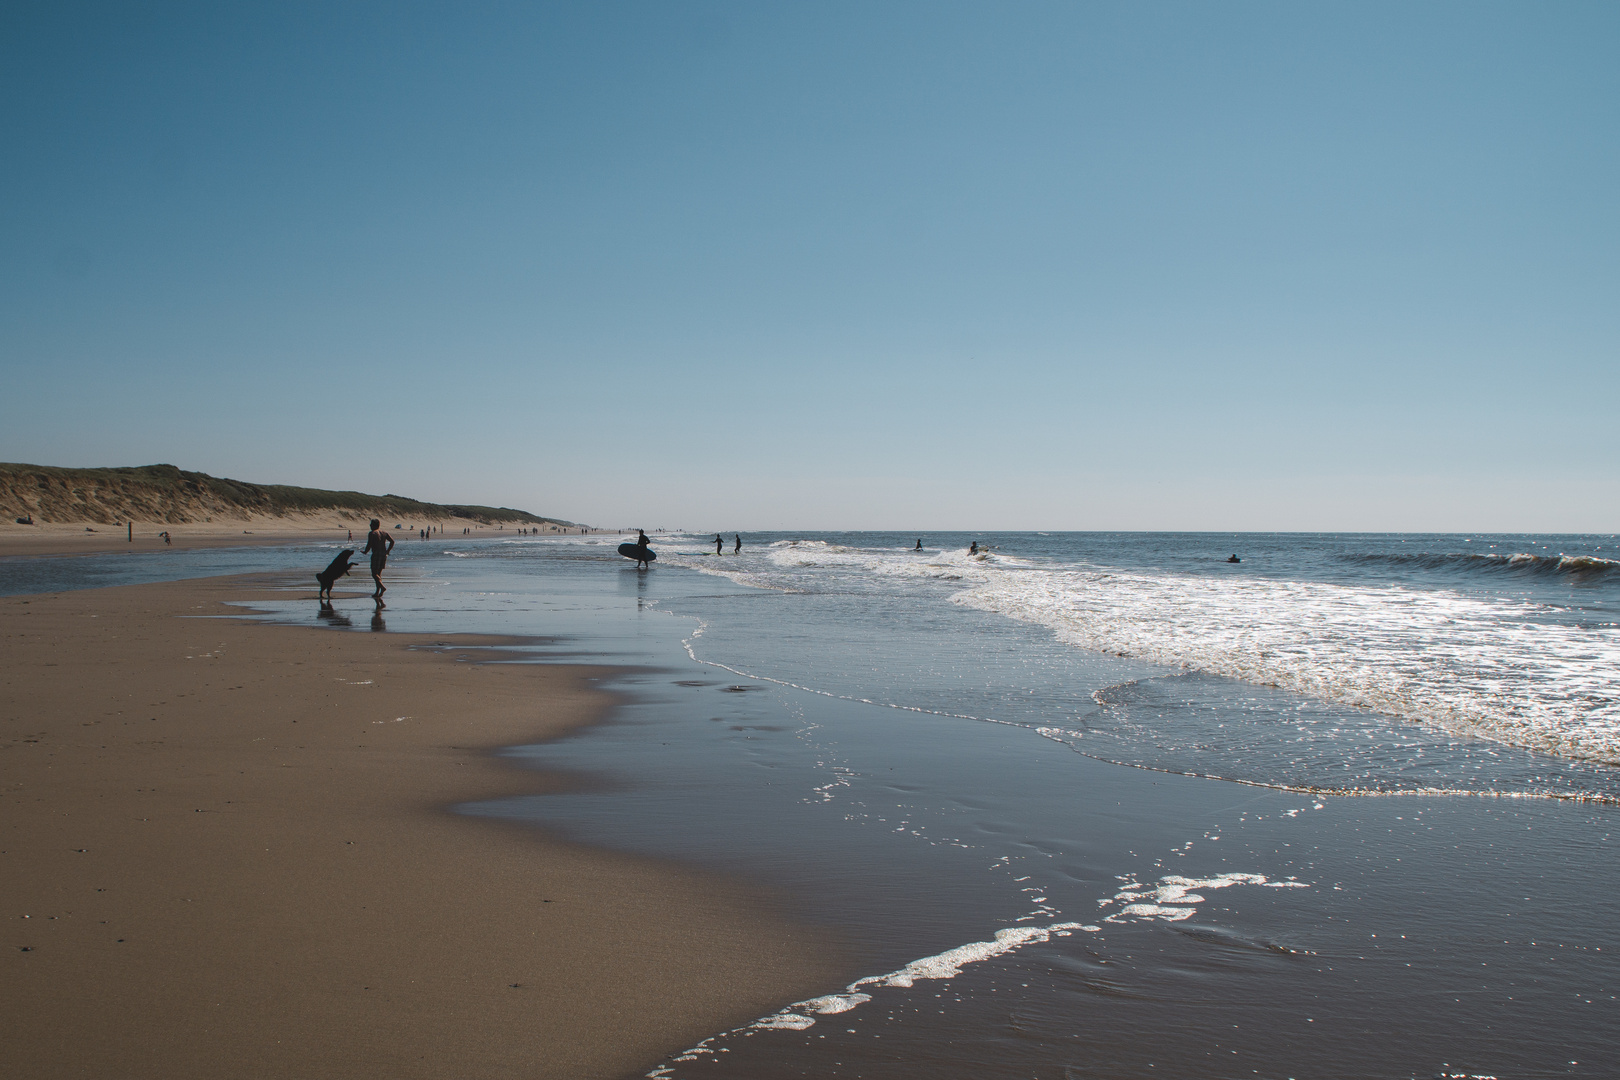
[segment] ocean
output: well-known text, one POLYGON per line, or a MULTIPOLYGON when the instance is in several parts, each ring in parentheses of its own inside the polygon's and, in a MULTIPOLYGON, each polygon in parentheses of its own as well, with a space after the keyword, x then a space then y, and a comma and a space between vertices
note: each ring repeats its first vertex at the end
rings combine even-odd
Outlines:
POLYGON ((659 560, 646 572, 616 555, 611 534, 402 541, 392 562, 387 608, 348 598, 322 611, 304 581, 330 554, 322 547, 4 561, 0 592, 19 592, 247 570, 285 571, 286 596, 263 617, 364 631, 485 632, 526 639, 494 654, 511 662, 605 661, 621 702, 610 721, 554 743, 509 749, 515 759, 580 775, 577 791, 460 807, 465 813, 528 821, 592 844, 694 863, 753 884, 766 901, 820 927, 850 977, 818 997, 738 1022, 649 1065, 648 1077, 1533 1077, 1617 1075, 1620 882, 1611 835, 1620 796, 1620 537, 1600 536, 1015 533, 1011 534, 753 533, 715 556, 713 536, 654 536, 659 560))

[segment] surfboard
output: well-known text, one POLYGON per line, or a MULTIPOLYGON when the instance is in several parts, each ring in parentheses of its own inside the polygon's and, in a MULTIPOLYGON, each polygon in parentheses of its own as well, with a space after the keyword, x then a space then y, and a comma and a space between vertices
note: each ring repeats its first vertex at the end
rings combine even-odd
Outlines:
POLYGON ((639 561, 652 561, 656 559, 656 553, 650 549, 634 543, 625 543, 618 546, 618 552, 624 557, 639 561))

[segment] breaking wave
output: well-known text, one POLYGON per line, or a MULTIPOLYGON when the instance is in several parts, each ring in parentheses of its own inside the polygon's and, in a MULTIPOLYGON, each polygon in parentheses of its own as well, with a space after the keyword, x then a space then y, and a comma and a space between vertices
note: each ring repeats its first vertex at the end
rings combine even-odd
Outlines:
POLYGON ((1570 579, 1578 582, 1602 578, 1620 569, 1620 561, 1589 555, 1540 555, 1529 553, 1500 554, 1494 553, 1359 553, 1340 555, 1340 560, 1361 565, 1403 567, 1463 575, 1476 573, 1496 575, 1513 574, 1544 578, 1570 579))
POLYGON ((1620 765, 1620 626, 1601 614, 1604 598, 1591 619, 1517 593, 1481 591, 1448 580, 1527 574, 1562 585, 1620 581, 1615 561, 1592 555, 1344 552, 1334 558, 1361 565, 1363 581, 1344 581, 1104 567, 1069 558, 1020 557, 991 549, 971 554, 959 547, 921 551, 804 539, 779 541, 756 550, 754 559, 691 559, 691 566, 751 585, 789 591, 930 589, 952 603, 1048 627, 1063 641, 1083 649, 1298 693, 1311 699, 1394 717, 1449 736, 1477 738, 1579 761, 1620 765))
POLYGON ((1045 625, 1073 645, 1297 692, 1310 697, 1394 716, 1456 735, 1479 737, 1556 755, 1610 764, 1620 763, 1620 628, 1582 626, 1546 620, 1541 604, 1476 598, 1449 591, 1252 578, 1222 579, 1189 575, 1072 571, 994 576, 955 595, 957 603, 1045 625))

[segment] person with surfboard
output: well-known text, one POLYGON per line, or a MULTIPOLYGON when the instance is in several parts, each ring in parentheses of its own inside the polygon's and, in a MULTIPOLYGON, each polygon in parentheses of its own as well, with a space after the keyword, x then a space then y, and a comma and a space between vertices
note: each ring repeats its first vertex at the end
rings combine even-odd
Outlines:
POLYGON ((656 557, 648 545, 648 539, 643 529, 638 531, 638 540, 634 543, 619 544, 618 551, 622 556, 636 560, 639 569, 646 569, 656 557))

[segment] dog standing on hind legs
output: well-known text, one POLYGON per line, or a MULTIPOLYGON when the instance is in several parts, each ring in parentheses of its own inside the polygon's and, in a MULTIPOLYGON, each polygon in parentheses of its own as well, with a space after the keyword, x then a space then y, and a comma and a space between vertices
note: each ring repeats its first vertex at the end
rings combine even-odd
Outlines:
POLYGON ((323 572, 317 573, 316 578, 320 586, 319 599, 330 600, 332 588, 338 579, 349 574, 352 568, 352 557, 355 553, 355 549, 347 548, 342 550, 323 572))

